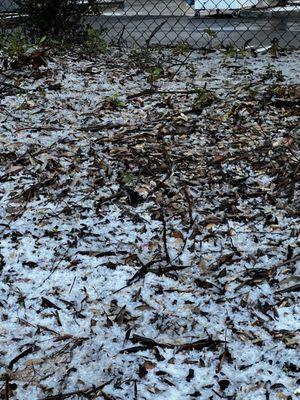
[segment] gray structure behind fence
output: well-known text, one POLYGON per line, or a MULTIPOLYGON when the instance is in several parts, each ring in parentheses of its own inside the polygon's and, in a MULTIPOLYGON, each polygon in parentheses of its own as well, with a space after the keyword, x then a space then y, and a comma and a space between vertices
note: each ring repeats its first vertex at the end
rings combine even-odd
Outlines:
MULTIPOLYGON (((240 48, 246 46, 262 47, 273 45, 286 48, 299 48, 300 38, 300 0, 168 0, 78 0, 78 7, 86 6, 87 12, 84 20, 94 28, 103 31, 103 37, 108 41, 116 44, 141 45, 175 45, 182 42, 197 48, 208 48, 234 45, 240 48)), ((13 0, 0 0, 0 22, 2 26, 16 26, 19 20, 18 9, 13 0)))

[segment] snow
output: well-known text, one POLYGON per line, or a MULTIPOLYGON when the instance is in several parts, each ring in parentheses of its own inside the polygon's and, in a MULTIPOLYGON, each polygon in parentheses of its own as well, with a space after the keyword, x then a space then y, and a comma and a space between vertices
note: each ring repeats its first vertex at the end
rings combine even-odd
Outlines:
POLYGON ((73 56, 55 57, 38 73, 29 67, 9 73, 11 83, 24 89, 19 95, 3 91, 0 98, 1 140, 0 165, 1 220, 0 342, 2 397, 7 389, 11 400, 57 398, 62 393, 75 400, 90 389, 92 399, 216 399, 293 399, 298 391, 297 371, 298 358, 299 309, 296 289, 286 290, 299 284, 299 216, 297 212, 298 182, 290 180, 298 161, 290 155, 297 143, 286 144, 291 130, 295 129, 299 108, 276 107, 274 87, 289 88, 289 99, 299 82, 299 51, 273 58, 269 55, 231 59, 219 52, 208 54, 194 52, 187 57, 168 50, 153 50, 145 57, 126 50, 111 49, 110 53, 86 60, 73 56), (200 112, 191 111, 196 94, 175 94, 179 91, 205 85, 215 100, 200 112), (155 83, 154 90, 170 92, 146 96, 141 92, 149 86, 149 71, 158 65, 163 67, 163 74, 155 83), (125 107, 103 106, 108 97, 116 95, 126 103, 125 107), (130 280, 145 264, 148 269, 145 274, 130 280), (203 347, 189 345, 207 339, 203 347), (145 344, 145 338, 155 340, 155 345, 145 344), (30 352, 15 360, 23 351, 31 348, 30 352), (58 83, 61 89, 53 90, 49 86, 58 83), (130 100, 127 95, 141 93, 130 100))

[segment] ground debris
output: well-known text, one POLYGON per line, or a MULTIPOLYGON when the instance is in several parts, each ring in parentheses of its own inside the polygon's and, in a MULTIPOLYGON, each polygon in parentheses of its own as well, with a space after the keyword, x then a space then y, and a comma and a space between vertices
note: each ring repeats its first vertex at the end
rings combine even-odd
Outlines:
POLYGON ((187 58, 168 49, 149 49, 145 52, 114 49, 95 59, 77 60, 72 56, 47 58, 47 54, 37 53, 16 68, 5 72, 5 83, 0 102, 0 236, 0 356, 0 398, 5 400, 108 399, 217 399, 293 398, 297 390, 299 319, 299 188, 300 184, 299 97, 299 51, 275 59, 267 54, 254 58, 237 58, 234 62, 218 52, 207 54, 195 51, 187 58))

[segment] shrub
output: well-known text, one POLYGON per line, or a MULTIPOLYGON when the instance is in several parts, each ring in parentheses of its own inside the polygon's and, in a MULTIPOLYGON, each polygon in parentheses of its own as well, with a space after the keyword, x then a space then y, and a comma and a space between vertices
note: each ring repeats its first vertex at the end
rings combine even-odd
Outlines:
POLYGON ((32 35, 36 37, 40 37, 45 35, 50 38, 69 38, 79 30, 82 17, 83 17, 87 10, 88 5, 80 4, 79 0, 15 0, 20 9, 20 11, 25 17, 24 21, 26 30, 32 35))

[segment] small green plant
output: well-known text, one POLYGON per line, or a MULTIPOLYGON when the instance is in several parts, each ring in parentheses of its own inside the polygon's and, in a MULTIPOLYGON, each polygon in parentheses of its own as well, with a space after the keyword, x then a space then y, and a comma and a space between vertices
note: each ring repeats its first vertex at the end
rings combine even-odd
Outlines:
POLYGON ((17 58, 19 57, 28 51, 32 46, 32 44, 28 42, 28 40, 20 29, 19 29, 6 36, 5 35, 1 37, 0 41, 0 45, 4 54, 11 58, 17 58))
POLYGON ((205 108, 211 105, 213 102, 214 97, 213 96, 207 89, 205 86, 203 88, 199 88, 197 92, 197 95, 194 101, 193 105, 192 110, 197 113, 201 113, 203 110, 205 108))
POLYGON ((104 53, 107 49, 107 45, 102 37, 101 32, 98 30, 94 29, 91 27, 87 27, 86 31, 86 35, 85 46, 84 50, 87 54, 94 55, 104 53))
POLYGON ((151 70, 149 75, 147 78, 147 82, 152 86, 160 79, 162 78, 164 74, 164 70, 163 67, 159 66, 157 66, 152 69, 151 70))
POLYGON ((225 52, 225 57, 228 58, 234 58, 236 55, 236 49, 235 47, 232 43, 228 45, 225 52))
POLYGON ((121 172, 121 181, 123 184, 127 184, 128 185, 133 184, 134 180, 134 178, 135 178, 133 174, 125 171, 123 172, 121 172))
POLYGON ((282 86, 275 86, 271 87, 271 93, 272 93, 277 96, 280 97, 284 97, 286 94, 286 88, 282 86))
POLYGON ((254 88, 250 88, 249 91, 249 96, 254 99, 256 98, 258 94, 258 90, 254 88))
POLYGON ((32 43, 24 33, 20 30, 16 30, 11 33, 0 37, 0 43, 1 55, 3 58, 4 63, 3 64, 4 68, 14 69, 21 68, 26 66, 30 66, 34 69, 37 74, 39 73, 39 67, 47 65, 47 49, 43 46, 45 39, 47 38, 43 37, 35 43, 32 43))
POLYGON ((270 49, 268 50, 270 55, 272 56, 270 57, 277 58, 280 50, 279 43, 278 39, 276 38, 275 37, 272 41, 272 43, 270 49))
POLYGON ((247 48, 243 47, 244 48, 239 48, 235 46, 232 43, 228 45, 225 52, 225 57, 228 58, 245 58, 249 56, 250 52, 247 48))
POLYGON ((249 52, 248 50, 244 48, 239 48, 241 49, 238 49, 237 53, 237 57, 241 58, 245 58, 249 56, 249 52))
POLYGON ((119 95, 118 94, 114 94, 114 95, 106 97, 104 100, 101 108, 107 110, 115 110, 120 108, 124 108, 126 105, 124 101, 120 99, 119 95))

